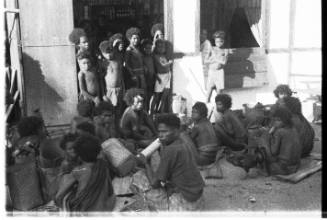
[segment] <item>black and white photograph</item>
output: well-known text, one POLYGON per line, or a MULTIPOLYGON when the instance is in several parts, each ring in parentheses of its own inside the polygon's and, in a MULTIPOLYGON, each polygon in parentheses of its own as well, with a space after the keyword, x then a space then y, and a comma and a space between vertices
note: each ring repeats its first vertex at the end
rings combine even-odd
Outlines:
POLYGON ((2 187, 4 217, 109 217, 164 216, 168 217, 273 216, 322 217, 322 0, 4 0, 2 29, 3 73, 3 136, 5 147, 3 152, 4 180, 2 187))

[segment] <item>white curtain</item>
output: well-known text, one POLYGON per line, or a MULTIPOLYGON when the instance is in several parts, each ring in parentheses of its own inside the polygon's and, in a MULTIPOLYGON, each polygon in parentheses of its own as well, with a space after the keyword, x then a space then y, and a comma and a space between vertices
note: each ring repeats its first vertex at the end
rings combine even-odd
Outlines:
POLYGON ((260 47, 264 46, 263 45, 263 25, 261 13, 262 13, 261 8, 261 0, 252 0, 248 1, 239 1, 242 2, 247 2, 247 5, 242 5, 245 11, 252 33, 260 47))

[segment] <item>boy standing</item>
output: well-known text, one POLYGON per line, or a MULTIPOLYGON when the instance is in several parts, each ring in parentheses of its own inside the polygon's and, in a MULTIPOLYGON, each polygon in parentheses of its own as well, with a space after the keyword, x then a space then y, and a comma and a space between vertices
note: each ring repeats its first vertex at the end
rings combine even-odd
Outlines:
POLYGON ((129 28, 126 32, 126 38, 129 40, 130 44, 127 48, 125 54, 125 64, 128 71, 131 77, 135 84, 135 87, 140 88, 144 90, 146 90, 146 85, 144 73, 144 65, 142 53, 140 51, 138 47, 139 46, 140 34, 140 30, 135 27, 131 27, 133 28, 129 28))
MULTIPOLYGON (((151 192, 158 191, 164 195, 160 198, 166 197, 168 204, 168 211, 193 211, 202 209, 204 204, 203 195, 204 182, 196 165, 191 152, 185 144, 179 137, 179 133, 180 121, 178 117, 172 114, 163 114, 158 116, 157 121, 157 126, 159 139, 163 146, 161 156, 160 163, 155 173, 153 171, 149 162, 145 163, 147 177, 153 189, 149 192, 146 193, 151 202, 151 192)), ((154 206, 156 203, 154 200, 154 206)))
POLYGON ((94 102, 97 106, 100 102, 100 91, 101 91, 100 87, 99 78, 91 64, 91 59, 90 57, 87 53, 83 52, 77 55, 78 63, 80 68, 80 72, 78 73, 78 77, 80 92, 79 100, 90 100, 94 102))
POLYGON ((213 34, 213 37, 215 41, 215 45, 210 52, 210 54, 209 58, 205 59, 204 62, 205 64, 209 64, 208 81, 207 89, 208 87, 207 102, 209 103, 211 98, 212 92, 215 88, 217 92, 217 94, 221 93, 221 90, 224 89, 224 69, 223 69, 227 62, 227 58, 228 54, 227 50, 223 48, 225 36, 225 32, 221 31, 218 31, 213 34))

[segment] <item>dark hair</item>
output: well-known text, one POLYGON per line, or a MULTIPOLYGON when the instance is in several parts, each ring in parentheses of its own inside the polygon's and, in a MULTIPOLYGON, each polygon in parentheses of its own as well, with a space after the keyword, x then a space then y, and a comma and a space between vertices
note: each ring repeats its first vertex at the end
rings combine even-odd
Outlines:
POLYGON ((146 45, 152 45, 152 41, 151 40, 146 38, 147 39, 142 39, 141 43, 141 47, 144 49, 146 45))
POLYGON ((276 98, 278 98, 278 95, 281 93, 287 94, 288 96, 292 96, 292 92, 293 93, 289 86, 285 84, 280 84, 280 86, 279 84, 273 92, 276 98))
POLYGON ((82 134, 84 135, 79 136, 74 143, 73 147, 76 153, 81 159, 82 161, 89 162, 95 162, 97 159, 97 157, 101 150, 101 145, 100 140, 96 137, 92 135, 82 134))
POLYGON ((93 116, 94 108, 94 103, 90 100, 84 100, 80 101, 77 105, 77 110, 79 115, 83 117, 91 117, 93 116))
POLYGON ((100 115, 105 111, 115 112, 114 111, 114 105, 113 107, 112 103, 108 102, 102 102, 96 107, 95 108, 95 115, 100 115))
POLYGON ((129 41, 133 35, 137 35, 140 36, 140 29, 136 27, 133 27, 129 28, 126 32, 126 37, 129 41))
POLYGON ((115 46, 114 43, 116 40, 121 41, 119 42, 123 43, 123 35, 120 33, 116 33, 109 38, 109 43, 111 47, 114 47, 115 46))
POLYGON ((127 105, 130 106, 134 103, 134 97, 139 96, 137 95, 143 96, 144 94, 144 90, 142 89, 136 88, 132 88, 128 90, 127 90, 126 94, 125 92, 124 100, 127 105))
POLYGON ((102 54, 103 53, 110 53, 112 49, 112 46, 110 46, 110 42, 108 41, 103 41, 99 44, 99 48, 102 54))
POLYGON ((192 108, 197 110, 202 117, 207 117, 208 111, 206 104, 202 102, 196 102, 193 106, 192 108))
POLYGON ((285 107, 283 107, 279 106, 279 108, 278 106, 272 114, 272 117, 276 117, 280 118, 283 123, 287 126, 292 127, 293 125, 293 123, 291 119, 292 115, 290 111, 285 107))
POLYGON ((156 118, 156 125, 158 126, 160 124, 164 124, 172 128, 180 129, 180 119, 174 114, 168 113, 164 113, 162 114, 158 114, 156 118))
POLYGON ((291 96, 287 97, 286 97, 282 100, 284 100, 284 104, 286 108, 288 108, 289 111, 294 114, 301 115, 302 115, 302 107, 301 103, 299 99, 291 96))
POLYGON ((230 95, 226 94, 218 94, 215 98, 215 102, 216 102, 220 101, 224 106, 226 109, 230 109, 232 105, 232 99, 230 95))
POLYGON ((59 145, 61 149, 66 150, 66 144, 69 142, 74 142, 79 136, 76 134, 68 133, 64 135, 60 142, 60 145, 59 145))
POLYGON ((76 56, 77 60, 88 59, 91 61, 91 56, 89 52, 87 51, 80 51, 76 56))
POLYGON ((154 24, 151 29, 151 35, 154 36, 157 31, 160 30, 163 34, 164 32, 164 27, 162 23, 156 23, 158 24, 154 24))
POLYGON ((214 32, 213 36, 212 34, 213 39, 218 38, 225 39, 225 32, 220 30, 215 32, 214 32))
POLYGON ((79 123, 76 127, 76 129, 78 129, 93 135, 95 135, 95 128, 94 124, 93 124, 89 122, 83 122, 79 123))
POLYGON ((41 129, 43 126, 43 121, 40 117, 34 116, 31 116, 23 118, 18 122, 17 127, 17 129, 20 136, 21 137, 25 137, 33 135, 37 135, 40 128, 41 129))

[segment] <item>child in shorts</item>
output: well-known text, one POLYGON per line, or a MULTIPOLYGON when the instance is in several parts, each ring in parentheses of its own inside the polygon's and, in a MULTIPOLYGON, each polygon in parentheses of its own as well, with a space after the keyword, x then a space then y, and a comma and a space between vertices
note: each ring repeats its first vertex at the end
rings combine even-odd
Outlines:
POLYGON ((221 90, 224 89, 224 66, 226 65, 228 56, 228 51, 225 49, 223 49, 224 42, 225 36, 225 32, 221 31, 217 31, 213 34, 214 42, 215 40, 215 45, 210 52, 210 54, 209 58, 204 61, 205 64, 209 64, 208 78, 208 82, 207 86, 208 90, 207 97, 207 103, 210 103, 210 101, 213 90, 217 90, 217 94, 221 93, 221 90))

